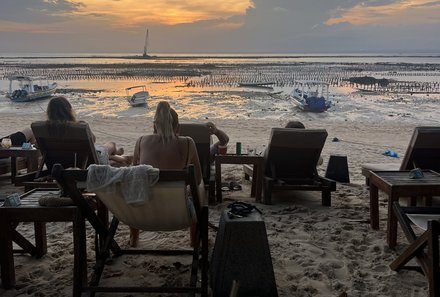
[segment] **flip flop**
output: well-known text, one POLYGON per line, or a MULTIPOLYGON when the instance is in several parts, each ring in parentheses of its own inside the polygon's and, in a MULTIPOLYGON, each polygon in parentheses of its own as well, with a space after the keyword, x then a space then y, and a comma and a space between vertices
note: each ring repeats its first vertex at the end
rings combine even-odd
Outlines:
POLYGON ((231 190, 238 191, 242 190, 242 186, 239 184, 233 181, 231 183, 230 181, 230 186, 229 186, 231 190))
POLYGON ((231 191, 232 189, 230 187, 230 183, 222 183, 221 188, 222 191, 231 191))

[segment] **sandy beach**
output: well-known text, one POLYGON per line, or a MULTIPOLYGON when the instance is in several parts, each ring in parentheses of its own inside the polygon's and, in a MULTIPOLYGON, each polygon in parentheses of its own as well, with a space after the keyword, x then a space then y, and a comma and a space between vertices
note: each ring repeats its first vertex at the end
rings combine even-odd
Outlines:
MULTIPOLYGON (((397 249, 388 249, 385 237, 387 197, 380 196, 380 230, 372 230, 369 223, 369 192, 361 172, 361 164, 369 162, 400 164, 415 126, 438 126, 440 122, 438 115, 439 98, 437 61, 433 57, 420 63, 420 58, 380 57, 293 57, 278 61, 279 57, 270 57, 263 61, 248 59, 209 59, 173 61, 164 60, 138 65, 141 61, 126 61, 104 60, 97 62, 91 57, 79 63, 74 59, 37 59, 40 63, 4 59, 4 66, 0 71, 0 78, 15 74, 29 73, 35 75, 48 74, 60 84, 57 93, 69 99, 80 120, 88 122, 99 143, 114 141, 130 154, 138 137, 152 132, 153 118, 157 102, 167 100, 178 113, 181 122, 201 122, 212 121, 230 136, 230 151, 235 150, 235 142, 241 142, 244 150, 254 147, 258 153, 264 152, 272 127, 282 127, 288 120, 300 120, 308 128, 325 128, 329 134, 322 152, 324 163, 317 169, 321 175, 325 175, 329 157, 334 154, 347 156, 351 183, 345 184, 338 183, 336 192, 332 193, 332 207, 322 207, 320 193, 291 192, 273 196, 273 205, 258 204, 250 195, 250 182, 245 180, 242 166, 229 164, 222 169, 222 181, 234 181, 242 185, 242 191, 223 192, 224 203, 210 206, 209 220, 218 225, 220 215, 230 202, 237 200, 253 203, 263 212, 279 296, 337 296, 345 291, 350 296, 427 296, 428 284, 423 275, 412 271, 393 272, 388 266, 405 248, 407 241, 399 229, 397 249), (332 107, 325 113, 304 113, 295 108, 289 95, 293 80, 298 79, 326 79, 330 84, 332 107), (393 89, 370 92, 358 91, 359 86, 351 85, 345 80, 354 76, 371 76, 390 79, 394 85, 393 89), (145 83, 150 94, 146 107, 131 108, 126 101, 124 88, 145 83), (273 89, 239 88, 238 82, 253 81, 274 81, 273 89), (396 152, 400 158, 393 158, 382 155, 387 149, 396 152)), ((39 260, 26 255, 15 255, 17 290, 7 291, 0 289, 1 296, 71 296, 73 262, 72 225, 68 223, 47 223, 48 254, 39 260)), ((186 281, 184 273, 189 263, 181 258, 166 259, 149 257, 140 259, 130 256, 123 259, 115 259, 104 274, 104 282, 118 284, 148 282, 152 284, 175 283, 186 281)), ((4 98, 7 80, 0 79, 0 135, 6 135, 28 126, 35 121, 44 120, 47 100, 18 104, 4 98)), ((188 232, 168 238, 166 233, 141 232, 141 246, 154 247, 161 245, 184 246, 189 244, 188 232)), ((23 189, 12 186, 8 180, 1 180, 0 198, 15 192, 23 193, 23 189)), ((33 238, 33 224, 20 224, 17 229, 27 238, 33 238)), ((129 236, 128 228, 123 227, 116 237, 122 245, 127 245, 129 236)), ((216 232, 210 229, 210 253, 215 242, 216 232)), ((91 244, 94 236, 90 229, 87 235, 91 244)), ((93 250, 88 250, 89 259, 93 258, 93 250)), ((110 296, 134 296, 129 293, 110 296)))
MULTIPOLYGON (((321 207, 319 193, 291 193, 275 196, 272 206, 256 203, 250 197, 250 183, 244 180, 242 168, 238 166, 227 166, 223 174, 223 180, 233 180, 243 185, 243 191, 224 193, 224 203, 210 206, 210 221, 217 223, 221 212, 231 201, 238 200, 254 203, 262 211, 267 231, 279 296, 337 296, 345 290, 349 296, 427 296, 427 281, 420 273, 406 271, 395 273, 388 266, 407 245, 400 230, 397 250, 390 250, 385 242, 386 204, 382 195, 380 205, 380 231, 371 230, 369 223, 369 194, 360 171, 360 164, 367 162, 397 162, 401 160, 381 155, 385 150, 392 149, 402 157, 416 123, 387 122, 386 124, 351 121, 337 121, 323 118, 305 121, 307 128, 326 128, 329 134, 322 154, 324 162, 318 171, 324 176, 329 156, 334 153, 348 156, 351 184, 337 184, 337 191, 332 194, 332 207, 321 207), (332 142, 335 137, 341 141, 332 142)), ((68 223, 48 223, 48 254, 41 259, 34 259, 26 255, 15 255, 17 282, 16 291, 0 291, 5 296, 67 296, 71 295, 72 269, 72 226, 68 223)), ((98 143, 115 140, 130 153, 138 136, 152 130, 152 118, 148 116, 142 117, 92 117, 79 114, 79 118, 88 122, 96 135, 98 143)), ((181 278, 179 270, 173 266, 173 260, 146 258, 142 260, 129 257, 124 260, 117 259, 108 269, 105 278, 106 282, 123 283, 128 279, 138 283, 145 275, 152 282, 158 281, 153 271, 165 276, 165 280, 181 278)), ((265 119, 237 120, 209 118, 229 133, 231 149, 237 140, 262 152, 269 137, 271 127, 281 127, 285 121, 265 119)), ((15 113, 2 113, 0 121, 0 134, 11 133, 11 127, 24 127, 34 121, 45 118, 42 112, 18 118, 15 113)), ((179 236, 168 240, 164 234, 143 232, 141 236, 141 244, 147 246, 159 244, 188 245, 188 235, 184 232, 179 236)), ((1 195, 23 190, 11 186, 7 181, 1 181, 1 195)), ((27 238, 33 238, 33 229, 31 224, 21 224, 18 228, 27 238)), ((128 240, 128 229, 123 227, 118 239, 125 244, 128 240)), ((214 244, 216 233, 210 229, 210 240, 214 244)), ((94 254, 90 249, 89 258, 94 254)), ((183 122, 189 120, 181 116, 183 122)), ((89 232, 90 241, 93 235, 89 232)))

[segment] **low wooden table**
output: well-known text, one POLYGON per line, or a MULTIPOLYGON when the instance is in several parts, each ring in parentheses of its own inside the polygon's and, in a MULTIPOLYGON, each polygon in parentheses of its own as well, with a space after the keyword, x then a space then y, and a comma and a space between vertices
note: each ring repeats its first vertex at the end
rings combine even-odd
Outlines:
POLYGON ((254 167, 253 170, 252 184, 251 197, 255 197, 257 201, 261 201, 262 189, 263 165, 264 157, 257 155, 245 155, 228 154, 224 155, 215 155, 216 181, 216 198, 217 202, 222 202, 221 177, 221 164, 253 164, 254 167))
POLYGON ((389 196, 388 203, 387 238, 387 242, 390 248, 394 248, 396 244, 397 232, 397 219, 392 209, 392 205, 394 201, 399 201, 399 197, 423 197, 430 199, 434 196, 440 195, 440 174, 429 170, 423 170, 424 177, 419 179, 413 179, 409 178, 409 171, 372 171, 369 178, 370 180, 370 213, 371 227, 374 229, 379 229, 379 214, 378 191, 380 190, 384 192, 389 196))
MULTIPOLYGON (((0 207, 0 253, 1 279, 3 288, 8 289, 15 287, 15 274, 13 242, 17 243, 23 250, 38 258, 43 256, 47 252, 46 237, 46 229, 45 222, 61 222, 72 221, 74 230, 80 230, 72 233, 74 237, 84 229, 85 221, 79 210, 76 206, 48 207, 39 206, 38 200, 43 194, 59 192, 58 190, 48 189, 35 189, 22 195, 21 196, 21 205, 16 207, 0 207), (34 222, 35 230, 35 246, 20 234, 15 228, 19 222, 34 222)), ((74 250, 74 269, 77 269, 81 257, 85 256, 80 254, 83 252, 74 250)), ((74 283, 81 281, 74 279, 74 283)), ((78 292, 74 292, 74 296, 78 295, 78 292)))
POLYGON ((16 157, 23 157, 27 158, 27 172, 36 171, 38 168, 38 159, 40 155, 40 151, 37 149, 23 149, 17 146, 13 146, 9 148, 4 148, 0 147, 0 158, 7 157, 11 157, 11 179, 13 183, 17 172, 16 163, 16 157))

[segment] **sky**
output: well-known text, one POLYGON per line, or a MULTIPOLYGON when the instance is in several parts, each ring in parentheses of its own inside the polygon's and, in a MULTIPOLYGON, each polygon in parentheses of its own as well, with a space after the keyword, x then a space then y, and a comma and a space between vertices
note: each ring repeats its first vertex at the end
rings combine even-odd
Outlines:
POLYGON ((149 31, 149 53, 155 53, 436 53, 440 53, 440 1, 430 0, 224 0, 0 0, 0 53, 142 53, 147 27, 149 31))

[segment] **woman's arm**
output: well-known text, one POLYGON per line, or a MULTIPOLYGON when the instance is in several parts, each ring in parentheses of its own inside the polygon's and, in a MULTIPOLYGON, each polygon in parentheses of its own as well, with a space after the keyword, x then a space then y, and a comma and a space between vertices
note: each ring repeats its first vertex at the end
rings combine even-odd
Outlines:
POLYGON ((194 165, 194 168, 197 186, 198 185, 200 184, 202 180, 202 176, 201 167, 195 143, 193 139, 188 137, 189 145, 189 154, 190 158, 189 159, 189 163, 194 165))
POLYGON ((140 163, 140 144, 142 137, 139 137, 137 141, 136 142, 134 150, 133 159, 132 164, 135 165, 139 165, 140 163))

